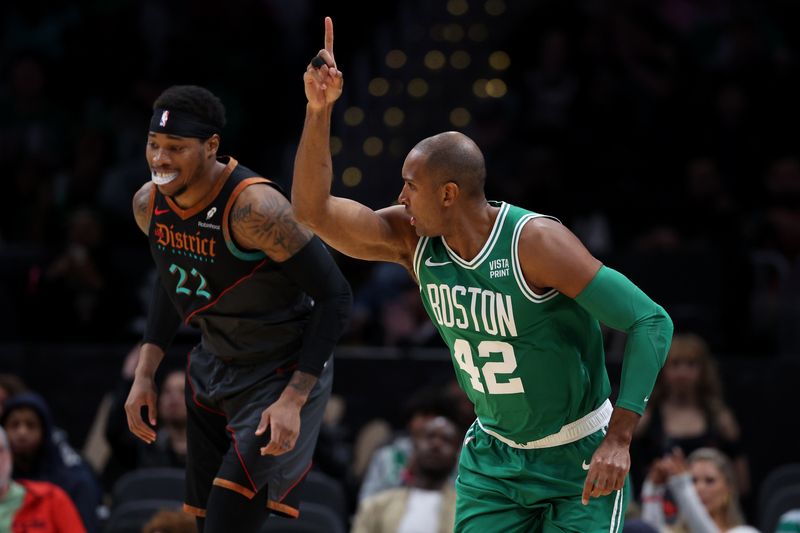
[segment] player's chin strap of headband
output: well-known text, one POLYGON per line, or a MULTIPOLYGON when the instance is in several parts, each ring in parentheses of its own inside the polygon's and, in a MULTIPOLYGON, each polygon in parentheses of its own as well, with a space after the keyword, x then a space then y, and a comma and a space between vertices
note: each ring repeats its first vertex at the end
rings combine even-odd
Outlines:
POLYGON ((205 140, 216 134, 222 133, 219 128, 206 122, 201 118, 191 113, 181 111, 157 108, 152 115, 150 123, 149 131, 156 133, 160 133, 177 136, 197 138, 205 140))

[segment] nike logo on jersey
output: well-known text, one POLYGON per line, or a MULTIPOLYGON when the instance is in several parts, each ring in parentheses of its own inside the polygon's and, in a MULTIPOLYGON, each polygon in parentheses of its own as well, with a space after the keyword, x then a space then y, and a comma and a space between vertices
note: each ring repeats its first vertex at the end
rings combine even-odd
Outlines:
POLYGON ((154 213, 156 216, 165 214, 169 212, 169 209, 165 209, 161 210, 156 207, 154 210, 154 213))
POLYGON ((428 257, 425 262, 425 265, 429 267, 434 267, 447 265, 452 263, 451 261, 439 262, 434 262, 431 257, 428 257))
POLYGON ((588 464, 584 461, 583 460, 581 467, 582 465, 582 469, 588 471, 590 468, 590 464, 588 464))

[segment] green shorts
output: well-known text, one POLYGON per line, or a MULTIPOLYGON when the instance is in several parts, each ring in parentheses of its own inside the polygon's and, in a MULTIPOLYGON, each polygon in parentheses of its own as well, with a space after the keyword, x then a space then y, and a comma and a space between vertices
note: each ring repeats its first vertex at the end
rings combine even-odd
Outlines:
POLYGON ((592 498, 586 507, 580 502, 587 473, 582 464, 589 463, 594 452, 604 438, 604 431, 600 430, 578 441, 550 448, 522 449, 510 447, 484 432, 476 422, 467 432, 459 462, 459 472, 456 484, 457 497, 455 523, 455 531, 459 533, 488 533, 498 531, 510 533, 548 533, 563 532, 586 533, 617 533, 622 531, 623 520, 629 499, 629 479, 625 483, 624 488, 602 498, 592 498))

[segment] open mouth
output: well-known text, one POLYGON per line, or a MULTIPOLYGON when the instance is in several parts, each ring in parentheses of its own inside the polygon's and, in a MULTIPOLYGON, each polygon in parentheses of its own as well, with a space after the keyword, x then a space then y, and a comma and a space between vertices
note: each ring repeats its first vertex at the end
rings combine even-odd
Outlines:
POLYGON ((177 172, 171 172, 169 173, 165 172, 161 172, 151 171, 151 178, 152 182, 159 186, 162 186, 168 184, 178 177, 179 173, 177 172))

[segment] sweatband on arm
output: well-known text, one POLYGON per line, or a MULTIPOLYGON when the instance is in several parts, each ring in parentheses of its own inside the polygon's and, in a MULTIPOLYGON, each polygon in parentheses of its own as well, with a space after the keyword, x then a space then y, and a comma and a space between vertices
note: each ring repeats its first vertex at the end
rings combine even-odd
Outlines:
POLYGON ((175 306, 170 299, 163 285, 159 279, 156 279, 153 290, 142 342, 154 344, 160 347, 165 353, 174 338, 181 324, 181 318, 175 306))
POLYGON ((297 370, 319 376, 347 324, 352 303, 352 294, 349 285, 331 256, 319 238, 315 236, 299 252, 280 264, 283 273, 296 284, 314 300, 314 308, 305 329, 297 370))
POLYGON ((612 328, 627 332, 627 339, 624 354, 619 394, 616 402, 617 406, 642 414, 659 372, 665 361, 672 340, 673 326, 671 319, 663 308, 654 302, 626 277, 613 269, 602 266, 590 283, 576 296, 575 301, 601 322, 612 328))

